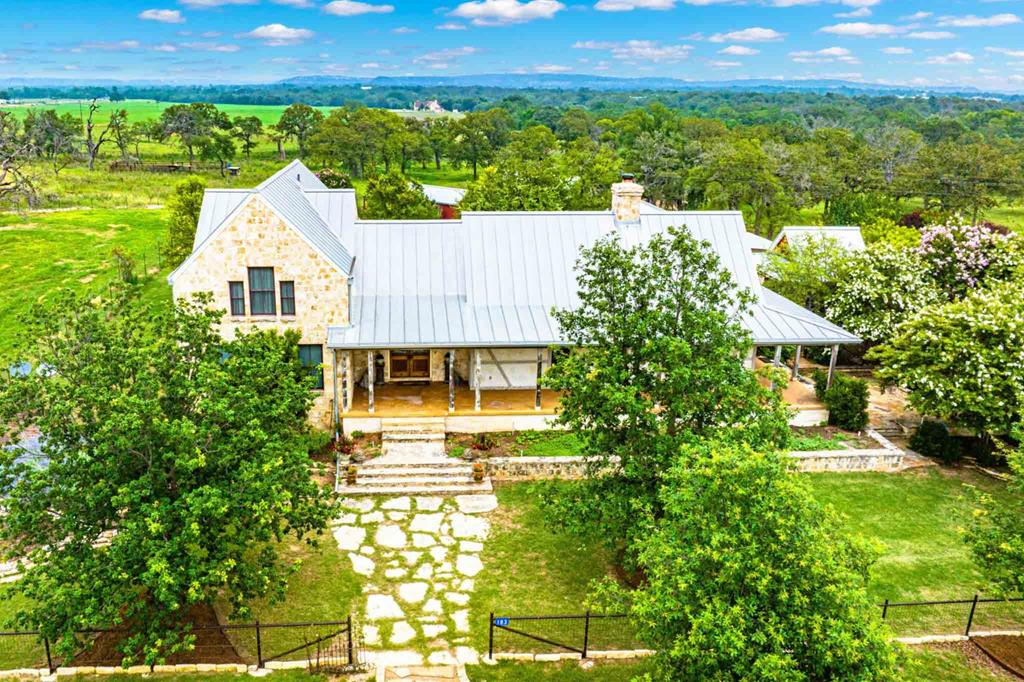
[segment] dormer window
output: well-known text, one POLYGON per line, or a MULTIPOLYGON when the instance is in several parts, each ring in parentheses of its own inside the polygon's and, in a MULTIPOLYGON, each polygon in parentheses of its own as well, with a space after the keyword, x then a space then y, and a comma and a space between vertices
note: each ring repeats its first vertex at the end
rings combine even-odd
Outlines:
POLYGON ((250 296, 250 315, 276 315, 276 292, 274 284, 274 268, 253 267, 248 269, 250 296))

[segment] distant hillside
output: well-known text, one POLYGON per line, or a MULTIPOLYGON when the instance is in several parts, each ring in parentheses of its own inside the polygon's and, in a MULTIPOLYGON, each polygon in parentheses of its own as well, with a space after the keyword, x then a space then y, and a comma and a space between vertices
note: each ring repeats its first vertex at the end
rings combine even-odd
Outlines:
POLYGON ((770 92, 789 91, 832 92, 848 94, 895 94, 911 96, 916 95, 939 94, 975 97, 987 94, 1003 98, 1007 93, 985 93, 973 87, 913 87, 881 85, 840 80, 754 80, 692 81, 670 78, 624 78, 583 74, 480 74, 459 76, 380 76, 367 79, 338 76, 310 75, 281 80, 281 84, 305 87, 355 85, 378 87, 410 86, 417 87, 446 87, 471 86, 513 89, 543 89, 623 91, 666 90, 682 91, 689 90, 725 90, 770 92))

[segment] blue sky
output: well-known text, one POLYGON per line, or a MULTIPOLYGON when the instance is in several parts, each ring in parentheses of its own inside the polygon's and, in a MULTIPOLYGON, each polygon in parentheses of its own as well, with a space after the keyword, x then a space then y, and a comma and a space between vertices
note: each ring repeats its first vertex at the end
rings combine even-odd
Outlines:
POLYGON ((360 76, 494 73, 499 72, 589 73, 622 76, 665 76, 695 80, 836 78, 893 84, 966 85, 995 90, 1024 91, 1024 0, 582 0, 471 0, 467 2, 428 0, 2 0, 5 21, 0 22, 0 77, 41 77, 163 80, 200 83, 269 81, 296 75, 321 74, 360 76))

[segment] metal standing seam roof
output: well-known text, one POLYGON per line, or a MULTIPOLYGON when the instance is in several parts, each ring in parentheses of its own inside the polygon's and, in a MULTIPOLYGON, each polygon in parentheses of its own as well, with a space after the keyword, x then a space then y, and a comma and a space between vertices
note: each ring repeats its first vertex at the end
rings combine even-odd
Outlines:
POLYGON ((459 347, 500 346, 535 347, 563 343, 551 310, 578 306, 575 266, 582 250, 607 235, 617 235, 627 247, 641 244, 673 227, 686 227, 695 238, 709 242, 738 286, 751 290, 758 302, 743 322, 759 345, 859 343, 859 338, 760 286, 741 212, 642 211, 637 223, 617 223, 610 212, 468 212, 458 221, 358 221, 355 195, 351 191, 328 190, 300 162, 294 162, 251 191, 211 191, 205 199, 201 219, 203 236, 186 265, 225 221, 253 194, 261 195, 283 219, 351 277, 351 326, 328 328, 328 346, 335 348, 459 347))
POLYGON ((827 238, 835 240, 841 246, 850 250, 863 250, 867 247, 859 226, 785 226, 776 236, 770 248, 774 249, 778 247, 784 239, 791 243, 797 242, 813 238, 827 238))
POLYGON ((212 237, 249 198, 255 195, 262 197, 275 210, 279 217, 299 232, 312 246, 346 274, 351 273, 354 260, 338 234, 333 234, 327 222, 306 195, 306 191, 312 193, 329 192, 328 188, 303 164, 296 160, 286 166, 252 190, 217 190, 204 193, 204 201, 201 210, 192 254, 167 277, 172 284, 178 273, 192 262, 212 237))
POLYGON ((422 187, 424 193, 430 201, 438 205, 455 206, 459 204, 466 194, 466 190, 462 188, 424 184, 422 187))

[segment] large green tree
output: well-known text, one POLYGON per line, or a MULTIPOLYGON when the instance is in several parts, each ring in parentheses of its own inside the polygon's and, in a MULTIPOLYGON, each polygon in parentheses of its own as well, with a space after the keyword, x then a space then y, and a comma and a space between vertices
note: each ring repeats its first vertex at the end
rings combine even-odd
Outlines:
POLYGON ((649 525, 642 516, 635 521, 647 530, 639 541, 639 565, 646 579, 638 589, 626 592, 608 583, 597 595, 621 609, 624 601, 642 641, 657 652, 653 680, 688 680, 802 682, 824 680, 859 682, 899 680, 897 653, 865 589, 873 550, 862 540, 846 535, 840 517, 817 502, 808 487, 782 453, 760 453, 743 446, 707 443, 686 449, 666 476, 659 497, 665 513, 662 521, 649 525))
POLYGON ((281 132, 295 139, 299 149, 299 158, 305 158, 307 142, 315 133, 324 119, 324 115, 318 110, 306 104, 297 103, 290 106, 284 111, 275 127, 281 132))
POLYGON ((76 630, 115 626, 127 630, 121 642, 126 660, 153 663, 190 646, 190 610, 225 599, 233 617, 249 618, 252 600, 281 598, 294 563, 280 548, 289 539, 314 543, 334 512, 330 494, 313 480, 304 437, 314 380, 298 358, 297 333, 253 332, 225 342, 217 331, 223 312, 210 310, 201 299, 156 311, 125 294, 99 304, 67 296, 26 320, 25 338, 33 340, 24 357, 39 371, 0 380, 0 422, 6 443, 30 426, 40 430, 43 463, 24 457, 17 447, 0 450, 0 484, 6 512, 0 517, 0 538, 6 559, 28 559, 24 576, 11 590, 25 597, 16 619, 20 627, 40 630, 66 655, 77 647, 76 630))
POLYGON ((174 266, 184 260, 193 250, 195 237, 206 187, 206 181, 198 176, 189 176, 177 184, 174 191, 167 200, 167 207, 169 214, 168 239, 163 251, 174 266))
POLYGON ((579 434, 592 465, 586 482, 551 497, 555 519, 577 532, 592 534, 625 553, 626 563, 634 559, 637 540, 645 531, 636 518, 661 516, 660 486, 683 445, 696 439, 717 438, 781 447, 788 437, 787 414, 779 396, 761 385, 754 373, 743 366, 753 341, 740 322, 752 299, 748 291, 740 291, 709 246, 692 238, 683 226, 629 249, 610 237, 585 250, 577 267, 580 302, 578 308, 554 312, 563 337, 578 350, 555 363, 546 377, 546 385, 562 393, 558 422, 579 434))
POLYGON ((368 181, 360 216, 366 219, 396 220, 423 219, 438 219, 440 215, 438 206, 428 199, 423 191, 422 186, 410 180, 396 170, 372 178, 368 181))
POLYGON ((188 153, 190 163, 194 162, 197 149, 216 131, 229 131, 232 126, 229 116, 221 111, 213 104, 202 102, 172 105, 162 111, 158 124, 159 136, 164 139, 174 136, 178 138, 180 144, 188 153))

